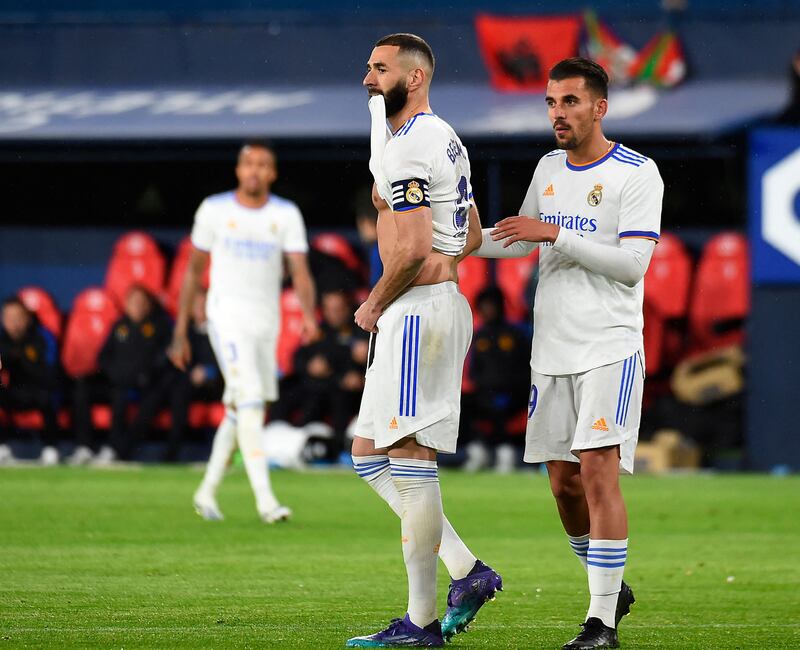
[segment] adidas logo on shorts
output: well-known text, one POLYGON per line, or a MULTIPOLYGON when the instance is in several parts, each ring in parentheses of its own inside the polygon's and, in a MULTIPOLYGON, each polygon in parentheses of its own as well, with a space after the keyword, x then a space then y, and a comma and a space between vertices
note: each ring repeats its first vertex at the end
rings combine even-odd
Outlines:
POLYGON ((595 421, 592 426, 592 430, 609 431, 605 418, 604 417, 595 421))
POLYGON ((391 430, 395 430, 398 429, 398 424, 396 418, 397 417, 393 417, 390 423, 388 428, 391 430))

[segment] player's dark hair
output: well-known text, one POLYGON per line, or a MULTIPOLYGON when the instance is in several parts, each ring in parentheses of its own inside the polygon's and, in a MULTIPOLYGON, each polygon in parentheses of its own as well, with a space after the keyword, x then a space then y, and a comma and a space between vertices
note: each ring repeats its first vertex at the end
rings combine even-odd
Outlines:
POLYGON ((28 312, 30 311, 19 297, 15 295, 10 295, 3 299, 2 304, 2 308, 13 305, 21 307, 28 312))
POLYGON ((412 53, 422 55, 430 65, 431 71, 435 70, 435 58, 431 48, 427 42, 419 36, 408 33, 396 33, 382 37, 375 43, 375 47, 386 46, 398 46, 400 53, 412 53))
POLYGON ((608 75, 604 69, 597 63, 589 59, 581 57, 572 57, 561 61, 554 66, 549 73, 549 78, 554 81, 561 81, 565 79, 578 77, 583 78, 588 89, 603 98, 608 98, 608 75))
POLYGON ((273 159, 277 162, 277 156, 274 145, 269 140, 263 139, 251 139, 244 142, 240 148, 238 156, 239 158, 246 148, 254 148, 266 150, 272 155, 273 159))

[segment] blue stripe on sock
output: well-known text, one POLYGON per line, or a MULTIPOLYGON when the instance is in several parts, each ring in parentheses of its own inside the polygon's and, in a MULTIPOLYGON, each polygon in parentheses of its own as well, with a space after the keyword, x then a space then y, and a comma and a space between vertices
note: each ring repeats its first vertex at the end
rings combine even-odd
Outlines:
POLYGON ((387 465, 391 462, 387 459, 385 460, 377 461, 373 462, 363 463, 354 462, 354 467, 359 468, 367 468, 374 467, 380 465, 387 465))
POLYGON ((598 566, 603 569, 617 569, 626 565, 624 562, 618 562, 615 564, 605 564, 602 562, 596 562, 593 560, 586 560, 586 564, 593 566, 598 566))
POLYGON ((627 547, 619 548, 613 548, 591 547, 590 545, 589 552, 627 552, 627 547))
POLYGON ((371 470, 362 471, 356 470, 356 473, 362 478, 366 478, 373 475, 381 473, 387 469, 385 466, 381 467, 375 468, 371 470))

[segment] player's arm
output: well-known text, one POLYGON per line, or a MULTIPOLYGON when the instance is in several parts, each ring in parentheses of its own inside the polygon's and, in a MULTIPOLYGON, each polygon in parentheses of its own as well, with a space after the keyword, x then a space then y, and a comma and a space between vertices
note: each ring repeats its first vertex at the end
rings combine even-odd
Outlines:
POLYGON ((188 337, 189 318, 195 297, 202 284, 202 279, 210 259, 210 253, 196 248, 192 248, 179 298, 178 312, 173 332, 172 341, 168 349, 168 357, 175 366, 182 370, 186 370, 191 360, 191 348, 188 337))
POLYGON ((375 324, 385 308, 410 284, 419 273, 432 248, 432 212, 429 206, 421 206, 410 210, 394 213, 397 230, 397 237, 395 245, 386 262, 383 275, 373 289, 365 302, 360 306, 355 315, 355 322, 363 329, 370 332, 376 332, 375 324))
POLYGON ((476 206, 473 204, 470 210, 468 224, 467 240, 464 249, 460 255, 456 258, 457 262, 461 262, 466 257, 476 251, 481 247, 482 239, 480 217, 476 206))
POLYGON ((294 252, 286 255, 293 287, 297 295, 303 314, 303 327, 302 338, 305 343, 315 340, 319 333, 315 315, 316 297, 316 288, 308 263, 307 254, 294 252))

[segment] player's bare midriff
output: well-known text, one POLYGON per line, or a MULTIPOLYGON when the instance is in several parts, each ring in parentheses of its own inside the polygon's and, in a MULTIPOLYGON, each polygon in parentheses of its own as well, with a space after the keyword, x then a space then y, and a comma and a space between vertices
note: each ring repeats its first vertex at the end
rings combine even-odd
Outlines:
MULTIPOLYGON (((409 286, 431 285, 447 281, 458 282, 457 267, 457 258, 437 252, 432 250, 423 264, 421 270, 409 286)), ((394 212, 381 200, 382 206, 378 204, 378 215, 377 232, 379 252, 382 261, 385 265, 388 258, 397 241, 397 230, 394 212)))

